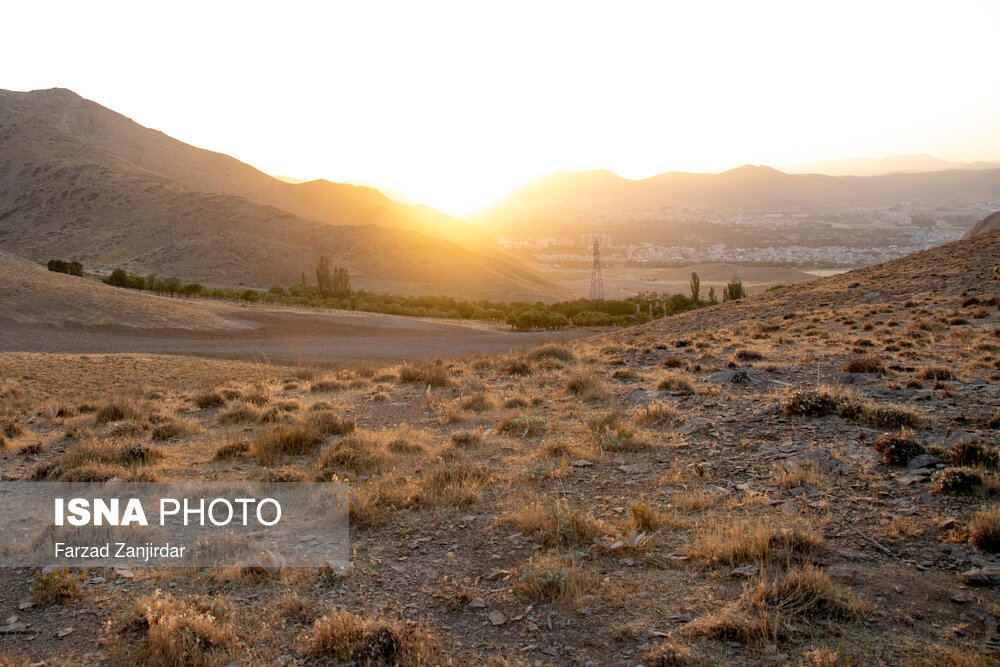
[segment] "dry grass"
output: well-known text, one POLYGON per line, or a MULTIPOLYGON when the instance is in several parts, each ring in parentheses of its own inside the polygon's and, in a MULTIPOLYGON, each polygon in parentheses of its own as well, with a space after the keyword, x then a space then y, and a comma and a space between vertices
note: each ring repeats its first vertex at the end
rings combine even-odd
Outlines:
POLYGON ((896 466, 904 466, 914 457, 925 453, 925 448, 913 440, 912 435, 909 431, 904 430, 899 434, 884 434, 877 439, 873 446, 880 456, 882 462, 887 465, 896 466))
POLYGON ((337 435, 346 435, 353 432, 356 428, 355 419, 341 415, 333 411, 327 410, 310 412, 305 422, 307 426, 324 436, 337 435))
POLYGON ((242 457, 248 453, 251 446, 249 440, 241 437, 236 437, 218 447, 213 456, 213 460, 227 460, 242 457))
POLYGON ((973 516, 968 525, 969 541, 978 549, 991 553, 1000 552, 1000 507, 994 505, 981 509, 973 516))
POLYGON ((529 497, 516 508, 503 517, 503 521, 547 546, 565 548, 588 544, 609 532, 604 525, 584 509, 571 504, 568 499, 529 497))
POLYGON ((600 401, 607 397, 607 391, 602 380, 597 375, 592 372, 586 371, 580 371, 573 374, 566 383, 565 388, 567 393, 578 398, 583 401, 600 401))
POLYGON ((236 620, 228 603, 220 598, 162 595, 158 590, 155 594, 141 598, 123 625, 114 634, 122 644, 117 648, 129 658, 122 657, 123 662, 129 659, 151 667, 215 667, 223 665, 234 659, 237 646, 236 620))
POLYGON ((554 360, 566 363, 571 363, 576 361, 576 355, 568 347, 557 345, 545 345, 527 352, 525 358, 535 361, 541 361, 554 360))
POLYGON ((438 360, 434 362, 417 364, 407 364, 400 367, 398 372, 400 382, 427 385, 433 387, 448 387, 451 383, 451 378, 448 370, 442 361, 438 360))
POLYGON ((184 419, 170 418, 158 424, 152 429, 151 438, 155 441, 159 441, 185 437, 199 433, 203 430, 199 423, 192 419, 184 419))
POLYGON ((924 424, 925 418, 910 410, 896 406, 881 404, 869 399, 844 392, 806 390, 792 393, 785 399, 783 407, 785 414, 817 418, 834 415, 859 423, 886 429, 914 428, 924 424))
POLYGON ((693 558, 703 559, 726 564, 737 564, 742 562, 761 561, 779 562, 809 555, 819 549, 823 542, 821 534, 802 524, 782 524, 756 519, 737 520, 731 517, 724 517, 709 525, 691 547, 688 554, 693 558))
POLYGON ((823 570, 809 564, 802 567, 792 568, 781 578, 768 582, 763 579, 748 584, 739 598, 718 613, 697 620, 688 627, 687 632, 692 635, 755 643, 764 643, 785 637, 802 626, 818 622, 831 622, 840 623, 860 620, 867 612, 867 606, 856 594, 836 586, 823 570))
POLYGON ((858 356, 851 359, 843 366, 843 371, 853 373, 876 374, 882 375, 887 372, 885 365, 881 358, 877 355, 873 354, 858 356))
POLYGON ((95 414, 95 420, 97 424, 104 424, 117 421, 128 420, 139 422, 147 421, 152 412, 151 406, 147 403, 128 398, 118 398, 100 407, 95 414))
POLYGON ((633 421, 638 425, 646 428, 663 430, 675 427, 683 423, 684 419, 681 413, 670 404, 663 402, 655 402, 640 410, 636 414, 633 421))
POLYGON ((72 445, 61 455, 44 463, 35 470, 34 478, 38 480, 79 481, 105 481, 114 477, 119 477, 133 481, 142 481, 141 476, 130 474, 130 470, 146 466, 158 461, 164 457, 163 451, 155 446, 142 443, 124 443, 92 440, 72 445))
POLYGON ((261 412, 254 407, 245 405, 238 405, 218 414, 215 419, 215 423, 221 425, 253 424, 259 422, 261 418, 261 412))
POLYGON ((200 409, 205 409, 217 407, 225 405, 226 401, 222 395, 215 391, 211 390, 198 393, 192 399, 193 403, 200 409))
POLYGON ((571 556, 557 554, 547 554, 533 558, 519 567, 516 573, 515 589, 529 599, 541 602, 553 602, 570 607, 576 606, 583 595, 593 590, 595 582, 571 556))
POLYGON ((312 660, 326 663, 374 666, 379 665, 426 665, 440 662, 442 655, 439 641, 431 634, 414 626, 373 618, 367 618, 344 611, 339 611, 314 622, 308 652, 312 660))
POLYGON ((385 433, 360 430, 328 445, 320 454, 318 464, 321 476, 329 477, 332 473, 349 472, 359 475, 367 475, 390 471, 395 458, 388 450, 388 439, 385 433))
POLYGON ((416 488, 409 502, 410 507, 441 507, 445 506, 466 507, 476 503, 481 493, 489 484, 493 476, 489 469, 478 465, 466 463, 440 462, 419 478, 415 484, 416 488))
POLYGON ((692 377, 685 373, 677 372, 670 372, 663 377, 657 385, 657 389, 661 391, 695 393, 695 384, 692 377))
POLYGON ((280 424, 268 427, 256 435, 250 452, 262 465, 272 466, 280 463, 290 456, 312 455, 323 439, 320 433, 306 425, 300 424, 286 425, 280 424))

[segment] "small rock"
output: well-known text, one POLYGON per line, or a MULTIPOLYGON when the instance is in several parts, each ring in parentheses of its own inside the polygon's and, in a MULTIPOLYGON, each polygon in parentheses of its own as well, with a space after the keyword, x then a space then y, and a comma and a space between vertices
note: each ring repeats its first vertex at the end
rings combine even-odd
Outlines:
POLYGON ((15 623, 1 626, 0 627, 0 634, 5 634, 22 633, 27 632, 27 625, 23 623, 15 623))
POLYGON ((573 462, 572 465, 574 467, 589 467, 594 465, 590 460, 580 459, 573 462))
POLYGON ((964 583, 971 585, 993 585, 1000 584, 1000 566, 987 564, 980 568, 974 568, 962 573, 961 577, 964 583))
POLYGON ((486 607, 487 605, 486 601, 482 597, 477 597, 470 601, 468 607, 476 609, 481 609, 486 607))
POLYGON ((759 568, 749 563, 733 569, 730 573, 731 576, 737 576, 749 578, 754 576, 759 572, 759 568))
POLYGON ((856 583, 860 583, 864 580, 863 576, 858 569, 845 566, 834 566, 827 568, 827 573, 832 579, 856 583))
POLYGON ((493 610, 488 613, 487 617, 493 626, 498 626, 503 625, 507 621, 507 617, 503 613, 498 610, 493 610))
POLYGON ((56 636, 59 638, 65 637, 74 632, 74 627, 67 627, 60 629, 56 632, 56 636))
POLYGON ((957 518, 951 517, 945 519, 938 523, 937 527, 942 530, 946 530, 951 529, 955 527, 957 522, 957 518))

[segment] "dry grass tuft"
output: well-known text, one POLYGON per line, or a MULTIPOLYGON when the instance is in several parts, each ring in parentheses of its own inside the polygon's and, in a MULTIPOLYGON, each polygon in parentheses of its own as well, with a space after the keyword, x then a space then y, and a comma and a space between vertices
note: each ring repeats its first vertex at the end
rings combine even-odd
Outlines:
POLYGON ((892 466, 904 466, 913 458, 925 453, 925 448, 913 440, 909 432, 904 431, 899 434, 885 434, 879 437, 874 443, 874 449, 878 452, 883 463, 892 466))
POLYGON ((431 634, 414 626, 372 618, 365 618, 346 611, 339 611, 315 621, 313 626, 309 654, 312 659, 337 664, 368 665, 418 665, 439 663, 442 655, 439 641, 431 634))
POLYGON ((924 418, 912 411, 897 406, 880 404, 870 399, 849 394, 826 391, 805 390, 792 393, 785 401, 783 407, 785 414, 809 417, 821 417, 836 415, 849 420, 879 428, 893 429, 918 427, 924 422, 924 418))
POLYGON ((688 374, 677 372, 672 372, 664 376, 657 386, 658 391, 665 391, 691 393, 695 393, 695 385, 693 380, 688 374))
POLYGON ((568 347, 557 345, 544 345, 527 352, 526 358, 535 361, 555 360, 565 363, 575 362, 577 358, 575 354, 568 347))
POLYGON ((322 410, 320 411, 310 412, 305 422, 307 426, 324 436, 335 435, 346 435, 354 432, 356 426, 354 418, 347 417, 328 410, 322 410))
POLYGON ((163 595, 158 592, 140 599, 122 627, 114 634, 131 649, 131 660, 153 667, 206 667, 226 664, 234 658, 237 645, 236 623, 229 604, 225 600, 203 596, 182 596, 163 595))
POLYGON ((969 540, 977 549, 991 553, 1000 552, 1000 506, 990 506, 982 509, 976 513, 970 521, 968 526, 969 540))
POLYGON ((41 480, 76 481, 80 482, 105 481, 114 477, 120 477, 129 481, 144 481, 141 476, 131 475, 128 471, 156 462, 164 457, 163 451, 157 447, 143 443, 123 443, 104 441, 86 441, 70 446, 63 454, 39 466, 34 473, 34 479, 41 480))
POLYGON ((593 373, 585 371, 581 371, 573 374, 567 382, 565 388, 568 394, 575 396, 584 401, 596 401, 601 400, 606 397, 607 393, 602 381, 593 373))
POLYGON ((359 475, 367 475, 386 472, 391 469, 394 458, 388 450, 388 444, 386 434, 369 431, 356 431, 342 439, 331 443, 321 452, 318 462, 321 475, 327 477, 337 472, 347 471, 359 475))
POLYGON ((704 559, 727 564, 755 561, 782 561, 809 555, 819 549, 823 542, 822 536, 803 524, 781 526, 757 519, 739 521, 728 519, 714 523, 692 546, 688 554, 693 558, 704 559))
POLYGON ((850 373, 877 374, 881 375, 887 372, 885 365, 879 356, 874 354, 870 354, 852 358, 844 365, 843 370, 850 373))
POLYGON ((952 371, 947 368, 930 366, 921 368, 916 374, 914 379, 919 382, 924 382, 929 380, 936 381, 947 381, 956 379, 952 371))
POLYGON ((465 507, 476 503, 482 490, 488 486, 493 476, 489 469, 482 466, 465 463, 447 463, 441 462, 416 480, 417 488, 410 500, 409 505, 417 507, 442 507, 446 506, 465 507))
POLYGON ((440 359, 434 362, 417 364, 408 364, 404 365, 399 368, 399 381, 406 383, 413 383, 425 385, 429 385, 433 387, 446 387, 451 384, 451 380, 448 370, 440 359))
POLYGON ((151 438, 155 441, 161 441, 184 437, 195 434, 200 433, 202 429, 199 423, 192 419, 182 419, 170 418, 155 426, 151 434, 151 438))
POLYGON ((638 411, 634 418, 636 424, 645 428, 663 430, 675 427, 683 423, 684 419, 681 413, 675 408, 669 404, 664 402, 655 402, 638 411))
POLYGON ((237 405, 224 412, 220 412, 215 418, 215 422, 220 425, 250 424, 259 422, 261 418, 261 412, 255 408, 248 405, 237 405))
POLYGON ((515 589, 533 601, 553 602, 568 606, 575 606, 583 595, 593 588, 593 581, 575 560, 567 555, 549 554, 533 558, 517 569, 515 589))
POLYGON ((515 527, 525 535, 530 536, 546 546, 565 548, 588 544, 608 533, 604 525, 584 509, 571 504, 568 499, 558 499, 549 497, 537 498, 528 499, 503 518, 504 522, 515 527))
POLYGON ((214 391, 207 391, 196 394, 192 399, 193 403, 200 409, 205 409, 217 407, 225 405, 226 401, 222 395, 213 390, 214 391))
POLYGON ((218 447, 213 456, 213 460, 225 460, 242 457, 248 453, 250 449, 250 443, 247 439, 240 437, 236 437, 218 447))
POLYGON ((641 663, 647 667, 706 667, 712 663, 700 655, 691 648, 672 641, 664 641, 648 650, 643 656, 641 663))
POLYGON ((272 466, 281 462, 288 456, 299 456, 313 454, 323 438, 320 433, 306 425, 300 424, 286 425, 281 424, 271 426, 257 434, 250 453, 263 465, 272 466))
POLYGON ((790 569, 783 577, 768 583, 762 579, 746 586, 740 598, 716 614, 697 620, 688 627, 687 632, 692 635, 754 643, 761 643, 785 637, 800 626, 819 621, 834 622, 857 621, 867 613, 867 606, 856 594, 836 586, 825 572, 811 564, 790 569))

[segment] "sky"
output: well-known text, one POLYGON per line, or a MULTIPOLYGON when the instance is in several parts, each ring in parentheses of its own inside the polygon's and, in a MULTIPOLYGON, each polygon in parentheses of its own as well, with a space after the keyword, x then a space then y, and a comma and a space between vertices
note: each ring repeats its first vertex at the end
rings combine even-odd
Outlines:
POLYGON ((555 170, 608 169, 631 179, 668 171, 720 171, 745 164, 792 165, 846 157, 925 153, 953 161, 1000 160, 1000 67, 996 66, 996 26, 1000 24, 1000 2, 793 1, 527 2, 510 1, 298 2, 209 1, 50 2, 38 0, 6 5, 0 55, 0 88, 20 91, 61 86, 185 142, 231 155, 268 173, 375 185, 392 196, 468 217, 517 188, 555 170))

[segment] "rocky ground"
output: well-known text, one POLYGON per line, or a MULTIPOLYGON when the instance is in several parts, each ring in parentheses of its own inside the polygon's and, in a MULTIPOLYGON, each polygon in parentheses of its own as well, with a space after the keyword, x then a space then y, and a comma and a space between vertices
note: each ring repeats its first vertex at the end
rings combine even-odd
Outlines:
POLYGON ((339 371, 273 366, 198 377, 176 369, 159 379, 138 373, 104 391, 49 387, 59 372, 24 374, 8 363, 3 388, 3 479, 188 479, 347 480, 352 488, 352 564, 348 570, 101 570, 75 574, 4 571, 0 591, 0 648, 9 664, 342 664, 895 664, 996 664, 1000 534, 1000 430, 1000 280, 994 279, 1000 232, 869 269, 783 289, 600 337, 503 355, 463 357, 392 366, 359 365, 339 371), (140 445, 146 454, 139 462, 119 456, 123 447, 140 445), (289 454, 304 437, 307 454, 289 454))

